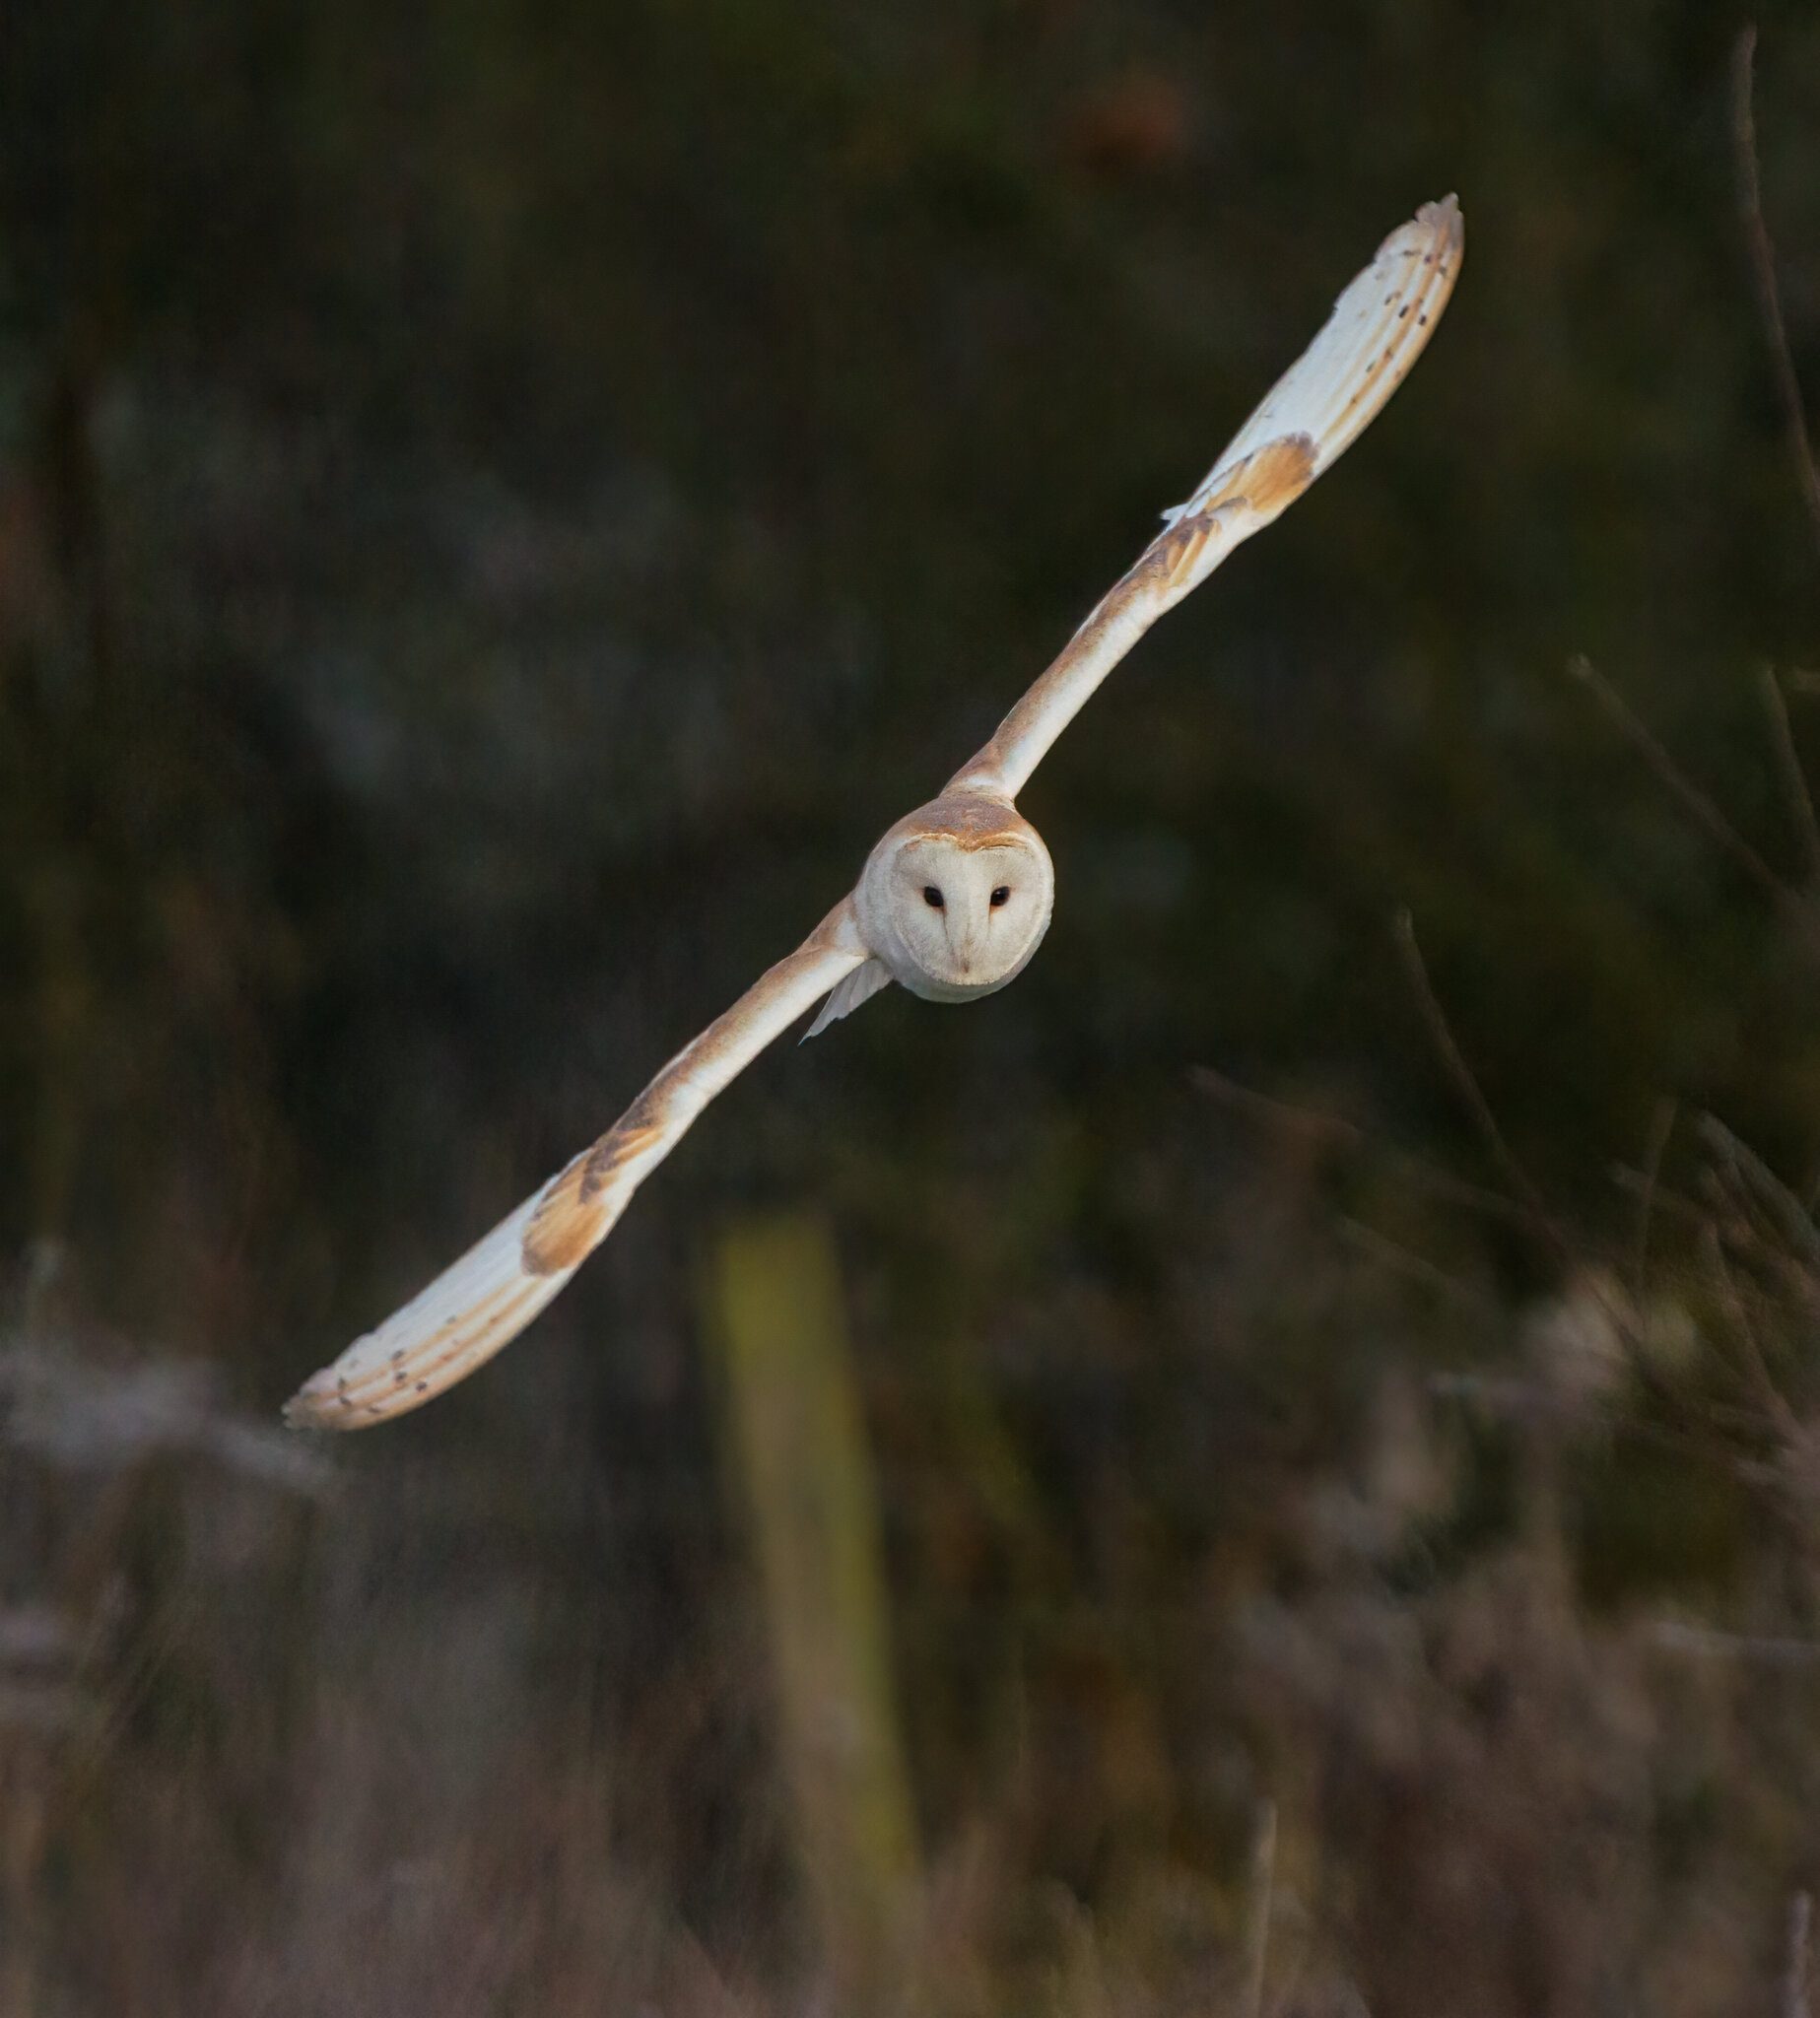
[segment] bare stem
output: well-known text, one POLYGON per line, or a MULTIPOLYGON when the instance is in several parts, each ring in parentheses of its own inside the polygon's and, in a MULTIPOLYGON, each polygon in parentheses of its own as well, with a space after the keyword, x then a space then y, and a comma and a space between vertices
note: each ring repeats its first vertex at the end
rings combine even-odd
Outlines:
POLYGON ((1457 1041, 1429 976, 1408 909, 1398 912, 1395 925, 1397 941, 1414 993, 1441 1062, 1473 1119, 1495 1164, 1541 1230, 1559 1259, 1571 1263, 1572 1249, 1540 1192, 1513 1151, 1457 1041))
POLYGON ((1787 1957, 1783 1985, 1782 2018, 1810 2018, 1811 2007, 1808 1996, 1809 1957, 1812 1902, 1810 1893, 1802 1891, 1795 1894, 1790 1906, 1787 1939, 1787 1957))
POLYGON ((1586 684, 1603 708, 1664 785, 1728 856, 1775 898, 1787 899, 1790 895, 1785 883, 1740 834, 1711 797, 1692 781, 1671 755, 1617 691, 1584 654, 1569 660, 1569 672, 1586 684))
POLYGON ((1497 1306, 1484 1292, 1446 1272, 1433 1261, 1387 1236, 1350 1217, 1342 1217, 1337 1224, 1341 1237, 1379 1266, 1477 1315, 1497 1314, 1497 1306))
POLYGON ((1249 1088, 1209 1066, 1190 1067, 1189 1080, 1200 1090, 1264 1126, 1381 1162, 1400 1178, 1430 1194, 1506 1223, 1546 1234, 1550 1227, 1528 1205, 1460 1177, 1418 1157, 1384 1146, 1352 1120, 1328 1111, 1283 1101, 1249 1088))
POLYGON ((1754 63, 1757 33, 1754 23, 1741 31, 1734 48, 1732 68, 1732 125, 1737 164, 1739 205, 1759 304, 1796 474, 1816 537, 1820 543, 1820 473, 1816 469, 1799 383, 1795 372, 1782 309, 1773 249, 1763 215, 1753 108, 1754 63))
POLYGON ((1670 1098, 1657 1103, 1646 1147, 1633 1258, 1633 1297, 1641 1304, 1647 1285, 1651 1236, 1660 1168, 1678 1112, 1678 1104, 1670 1098))
POLYGON ((1762 670, 1761 684, 1772 730, 1778 766, 1805 853, 1808 882, 1820 886, 1820 820, 1817 820, 1812 795, 1795 744, 1786 698, 1774 668, 1766 664, 1762 670))
POLYGON ((1785 1397, 1777 1387, 1716 1233, 1709 1229, 1707 1247, 1710 1270, 1732 1331, 1742 1351, 1747 1377, 1767 1417, 1785 1442, 1792 1444, 1798 1439, 1800 1427, 1785 1397))
POLYGON ((1247 1949, 1246 1997, 1244 2009, 1247 2018, 1262 2018, 1269 1933, 1273 1900, 1277 1832, 1276 1802, 1266 1799, 1261 1803, 1252 1852, 1252 1877, 1247 1949))

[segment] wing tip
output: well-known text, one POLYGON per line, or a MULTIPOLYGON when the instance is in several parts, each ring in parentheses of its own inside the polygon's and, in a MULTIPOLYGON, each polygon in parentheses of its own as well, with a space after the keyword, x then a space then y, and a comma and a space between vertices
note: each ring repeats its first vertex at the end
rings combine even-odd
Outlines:
MULTIPOLYGON (((340 1361, 312 1376, 282 1407, 283 1422, 291 1430, 341 1433, 363 1430, 413 1411, 445 1390, 452 1380, 431 1377, 413 1379, 395 1374, 390 1381, 380 1385, 370 1376, 347 1376, 339 1373, 340 1361)), ((451 1379, 463 1379, 473 1366, 462 1366, 451 1379)))
POLYGON ((331 1369, 325 1369, 310 1377, 283 1406, 282 1418, 287 1428, 298 1431, 359 1428, 363 1420, 346 1401, 331 1369))
POLYGON ((1463 244, 1463 215, 1456 192, 1449 192, 1441 199, 1423 204, 1417 212, 1415 222, 1444 235, 1450 249, 1458 250, 1463 244))
POLYGON ((1409 256, 1438 240, 1441 249, 1455 251, 1463 244, 1463 214, 1456 191, 1443 197, 1422 203, 1413 216, 1390 233, 1380 247, 1379 262, 1397 255, 1409 256))

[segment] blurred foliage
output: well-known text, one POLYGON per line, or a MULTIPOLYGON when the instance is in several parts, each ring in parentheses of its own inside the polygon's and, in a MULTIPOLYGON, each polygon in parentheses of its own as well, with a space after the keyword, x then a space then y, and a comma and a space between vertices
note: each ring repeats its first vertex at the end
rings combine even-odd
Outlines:
MULTIPOLYGON (((34 1955, 29 2009, 709 2009, 796 1995, 817 1968, 779 1783, 748 1519, 721 1482, 702 1257, 750 1210, 811 1199, 836 1227, 880 1501, 900 1699, 929 1880, 905 1994, 955 2010, 1234 2008, 1261 1912, 1271 2010, 1768 2009, 1790 1898, 1815 1883, 1809 1186, 1820 1164, 1820 1044, 1809 944, 1684 813, 1565 668, 1584 652, 1792 888, 1804 857, 1758 682, 1776 664, 1809 759, 1819 580, 1745 268, 1727 118, 1728 12, 1633 0, 1497 15, 1414 1, 1242 11, 1049 0, 917 6, 182 4, 149 13, 33 0, 8 20, 0 106, 0 1248, 19 1260, 14 1335, 111 1381, 136 1357, 212 1363, 220 1393, 261 1413, 581 1143, 847 885, 875 835, 974 749, 1400 217, 1454 186, 1469 218, 1467 274, 1421 371, 1345 466, 1142 646, 1026 793, 1058 862, 1058 922, 1019 987, 961 1017, 890 993, 806 1050, 781 1045, 729 1094, 529 1341, 409 1427, 327 1453, 336 1490, 293 1506, 136 1448, 88 1469, 27 1442, 0 1500, 0 1600, 64 1608, 100 1724, 5 1741, 0 1782, 37 1788, 0 1849, 0 1950, 34 1955), (1547 1214, 1461 1209, 1425 1172, 1506 1188, 1443 1062, 1389 927, 1406 906, 1448 1018, 1547 1214), (1355 1120, 1365 1147, 1209 1098, 1195 1064, 1355 1120), (1684 1611, 1729 1636, 1702 1653, 1660 1636, 1684 1611), (1277 1816, 1271 1902, 1256 1879, 1263 1807, 1277 1816)), ((1820 389, 1820 20, 1765 6, 1757 128, 1795 368, 1820 389)))

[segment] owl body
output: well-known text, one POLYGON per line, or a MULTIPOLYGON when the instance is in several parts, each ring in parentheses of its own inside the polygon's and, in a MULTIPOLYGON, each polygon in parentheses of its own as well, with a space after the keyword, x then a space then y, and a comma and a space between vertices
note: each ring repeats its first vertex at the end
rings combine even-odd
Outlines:
POLYGON ((903 987, 924 999, 951 1003, 974 999, 1009 984, 1033 957, 1046 930, 1053 905, 1053 863, 1039 834, 1007 801, 977 792, 950 791, 899 821, 880 841, 866 862, 854 896, 861 933, 872 955, 903 987))

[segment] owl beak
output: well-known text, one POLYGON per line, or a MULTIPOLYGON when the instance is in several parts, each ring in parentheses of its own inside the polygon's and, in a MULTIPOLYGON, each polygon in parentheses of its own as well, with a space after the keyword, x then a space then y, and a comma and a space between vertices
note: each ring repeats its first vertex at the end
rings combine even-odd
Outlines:
POLYGON ((970 978, 974 967, 983 950, 980 933, 971 926, 962 930, 951 942, 957 971, 963 979, 970 978))

